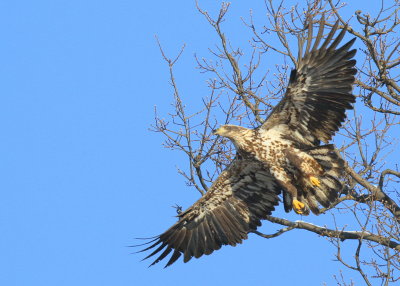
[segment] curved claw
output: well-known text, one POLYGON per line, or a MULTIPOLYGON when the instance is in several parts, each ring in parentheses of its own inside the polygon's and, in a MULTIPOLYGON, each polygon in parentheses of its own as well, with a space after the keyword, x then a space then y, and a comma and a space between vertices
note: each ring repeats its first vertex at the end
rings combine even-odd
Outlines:
POLYGON ((301 202, 295 199, 292 201, 293 209, 297 214, 303 214, 305 210, 305 205, 301 202))
POLYGON ((312 185, 319 187, 320 187, 321 184, 318 178, 314 176, 310 176, 309 178, 312 185))

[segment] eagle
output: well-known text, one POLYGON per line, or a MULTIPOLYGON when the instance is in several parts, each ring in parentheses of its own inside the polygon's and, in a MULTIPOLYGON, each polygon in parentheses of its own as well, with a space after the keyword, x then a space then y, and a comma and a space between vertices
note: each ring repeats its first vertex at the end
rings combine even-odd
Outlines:
POLYGON ((139 252, 152 251, 145 259, 159 255, 150 266, 159 262, 172 253, 165 267, 171 266, 182 255, 185 263, 194 257, 198 258, 209 254, 225 245, 235 246, 247 238, 249 233, 254 231, 261 225, 261 221, 269 216, 281 200, 280 195, 282 194, 285 212, 293 211, 298 214, 307 215, 311 212, 319 214, 320 205, 327 208, 335 202, 343 188, 343 184, 340 180, 343 175, 344 162, 333 145, 328 143, 341 126, 346 117, 346 110, 351 109, 355 99, 352 90, 356 72, 355 49, 350 50, 354 42, 355 38, 338 48, 346 32, 347 25, 334 37, 339 25, 338 20, 333 26, 327 36, 324 37, 325 21, 323 15, 320 20, 317 35, 313 37, 313 22, 309 21, 307 38, 299 38, 299 51, 295 69, 291 71, 286 93, 262 125, 254 129, 231 125, 224 125, 215 130, 215 134, 230 139, 236 149, 236 157, 212 184, 207 193, 186 210, 178 214, 178 221, 162 234, 152 238, 149 242, 145 243, 147 247, 139 252))

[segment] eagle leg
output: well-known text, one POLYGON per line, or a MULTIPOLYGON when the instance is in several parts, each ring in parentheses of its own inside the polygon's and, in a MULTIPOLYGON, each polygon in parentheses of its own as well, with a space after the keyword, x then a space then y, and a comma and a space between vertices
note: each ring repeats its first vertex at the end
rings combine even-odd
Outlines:
POLYGON ((284 177, 288 180, 282 181, 284 180, 278 180, 277 178, 277 182, 281 185, 281 187, 289 193, 291 193, 290 194, 292 198, 292 206, 294 211, 298 214, 302 214, 306 213, 306 211, 305 204, 301 202, 297 199, 297 193, 298 195, 297 189, 290 181, 286 174, 283 175, 281 172, 281 177, 284 177))
POLYGON ((298 214, 303 214, 307 213, 307 211, 304 203, 300 202, 297 198, 298 192, 296 187, 291 183, 291 179, 289 176, 282 167, 272 166, 270 169, 271 174, 273 175, 282 188, 290 194, 292 198, 292 206, 294 211, 298 214))
POLYGON ((316 176, 323 174, 323 169, 321 165, 310 155, 305 152, 298 149, 293 148, 289 148, 284 150, 285 154, 289 160, 291 164, 295 166, 305 178, 309 177, 309 183, 313 186, 320 187, 321 183, 319 179, 316 176))

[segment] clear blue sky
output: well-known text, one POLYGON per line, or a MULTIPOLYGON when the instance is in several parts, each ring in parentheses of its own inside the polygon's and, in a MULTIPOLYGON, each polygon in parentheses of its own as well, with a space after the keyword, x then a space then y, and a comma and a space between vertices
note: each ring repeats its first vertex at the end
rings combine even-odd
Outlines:
MULTIPOLYGON (((0 6, 0 226, 0 285, 15 286, 36 285, 40 286, 135 285, 288 285, 310 285, 335 284, 332 274, 338 274, 343 267, 333 260, 334 248, 324 239, 303 231, 293 231, 276 239, 266 240, 253 235, 239 247, 226 247, 210 256, 184 264, 180 261, 165 271, 160 265, 147 269, 149 262, 139 262, 145 255, 131 255, 132 249, 125 246, 137 243, 134 238, 151 236, 164 232, 175 220, 175 210, 170 207, 176 203, 188 207, 199 195, 187 187, 176 171, 176 166, 185 167, 184 156, 162 148, 162 137, 147 130, 153 122, 153 109, 156 104, 164 115, 170 110, 171 90, 168 81, 168 70, 160 55, 154 36, 158 35, 167 52, 172 55, 186 42, 187 48, 177 67, 178 83, 189 104, 198 102, 206 89, 204 79, 195 68, 194 53, 208 57, 207 49, 218 42, 203 17, 197 12, 193 1, 75 1, 38 1, 1 1, 0 6)), ((262 10, 259 1, 250 1, 245 4, 234 1, 225 31, 237 42, 243 30, 239 16, 247 17, 250 8, 262 10)), ((275 232, 279 227, 265 222, 262 230, 267 233, 275 232)), ((324 225, 324 217, 309 217, 309 221, 324 225)), ((280 206, 277 214, 290 219, 301 219, 292 214, 283 214, 280 206)), ((356 273, 348 273, 348 278, 361 283, 356 273)), ((207 8, 215 10, 220 5, 205 3, 207 8)))

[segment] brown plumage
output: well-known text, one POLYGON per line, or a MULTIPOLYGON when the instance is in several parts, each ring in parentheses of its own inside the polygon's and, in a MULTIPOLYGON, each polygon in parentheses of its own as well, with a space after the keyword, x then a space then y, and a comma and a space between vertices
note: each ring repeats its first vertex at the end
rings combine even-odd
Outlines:
POLYGON ((166 231, 149 242, 150 246, 141 251, 157 248, 145 258, 150 257, 160 252, 161 254, 151 265, 158 262, 171 252, 173 253, 166 266, 172 265, 183 253, 185 263, 193 257, 198 258, 204 254, 208 255, 217 250, 223 245, 230 245, 234 246, 246 239, 249 231, 254 230, 261 225, 260 220, 271 214, 278 202, 278 197, 280 190, 270 173, 264 169, 261 163, 250 158, 243 158, 237 157, 226 170, 221 173, 208 192, 188 209, 179 215, 179 221, 166 231))
POLYGON ((299 40, 299 58, 295 69, 291 72, 289 84, 285 96, 272 112, 263 125, 253 130, 238 126, 226 125, 219 128, 215 133, 228 138, 233 142, 237 150, 237 156, 227 169, 220 174, 207 193, 184 212, 178 215, 179 220, 165 232, 151 240, 143 251, 153 250, 145 259, 157 255, 153 265, 172 253, 166 266, 172 265, 182 254, 184 262, 212 253, 223 245, 236 245, 246 239, 249 232, 257 229, 263 219, 272 212, 279 201, 278 195, 282 192, 285 211, 293 209, 298 213, 307 215, 311 211, 318 215, 320 205, 328 208, 336 199, 343 186, 340 180, 343 170, 343 163, 333 145, 320 145, 320 141, 327 143, 340 127, 345 118, 345 111, 352 108, 355 98, 352 94, 352 86, 356 72, 354 56, 357 50, 349 50, 355 39, 337 48, 344 36, 344 28, 332 42, 338 27, 336 23, 320 47, 325 24, 322 17, 317 35, 312 45, 312 23, 309 24, 305 50, 303 55, 303 41, 299 40))
POLYGON ((352 92, 352 85, 357 71, 355 67, 356 60, 352 59, 356 53, 355 49, 349 50, 354 43, 355 37, 337 50, 336 48, 345 35, 346 29, 342 30, 330 46, 329 45, 338 27, 339 21, 334 25, 320 49, 318 46, 322 38, 324 27, 324 19, 322 17, 317 37, 311 50, 312 40, 312 25, 310 21, 306 48, 304 56, 302 56, 304 42, 299 41, 299 58, 295 68, 291 73, 288 87, 285 96, 278 104, 262 126, 263 129, 271 129, 281 124, 287 125, 293 133, 291 135, 293 139, 310 146, 315 146, 320 140, 327 143, 339 128, 346 117, 345 113, 346 109, 352 109, 351 103, 355 103, 355 98, 352 92))

